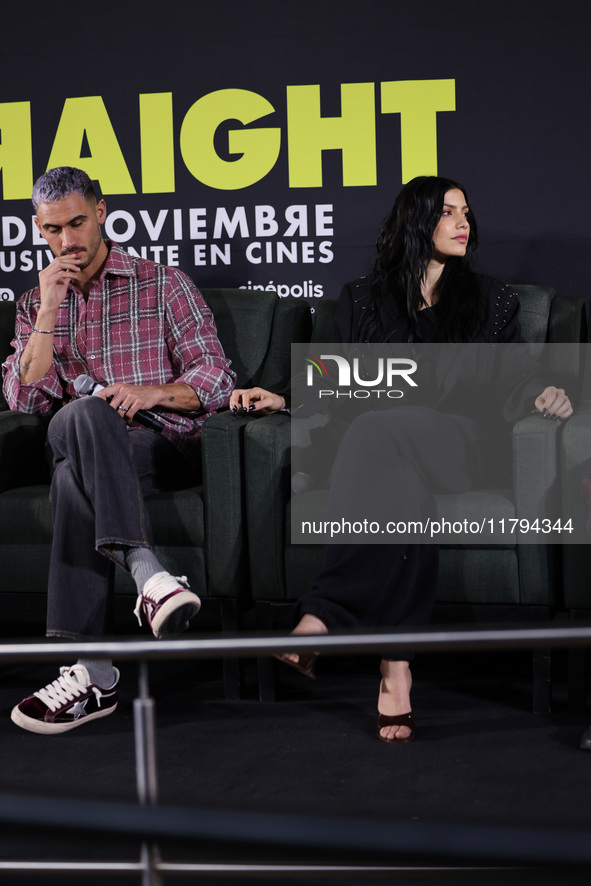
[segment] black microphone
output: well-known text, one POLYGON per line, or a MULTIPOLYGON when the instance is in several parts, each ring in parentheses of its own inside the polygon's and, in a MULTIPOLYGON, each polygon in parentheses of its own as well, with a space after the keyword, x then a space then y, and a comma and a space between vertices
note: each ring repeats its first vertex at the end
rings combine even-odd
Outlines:
MULTIPOLYGON (((88 375, 82 374, 77 377, 74 381, 74 387, 78 395, 96 395, 105 387, 88 375)), ((164 428, 164 423, 152 412, 145 410, 138 410, 133 417, 133 420, 150 429, 160 433, 164 428)), ((108 403, 112 398, 110 396, 108 403)))

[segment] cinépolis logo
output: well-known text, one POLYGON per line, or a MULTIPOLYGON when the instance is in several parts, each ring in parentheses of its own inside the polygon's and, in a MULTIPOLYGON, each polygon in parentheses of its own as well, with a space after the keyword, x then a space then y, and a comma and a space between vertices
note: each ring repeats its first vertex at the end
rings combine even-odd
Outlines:
POLYGON ((306 387, 314 389, 317 399, 327 398, 365 400, 375 398, 402 399, 409 387, 418 387, 417 382, 411 377, 418 369, 415 359, 403 357, 381 356, 369 352, 361 356, 345 356, 333 353, 316 356, 308 353, 305 358, 306 368, 306 387))

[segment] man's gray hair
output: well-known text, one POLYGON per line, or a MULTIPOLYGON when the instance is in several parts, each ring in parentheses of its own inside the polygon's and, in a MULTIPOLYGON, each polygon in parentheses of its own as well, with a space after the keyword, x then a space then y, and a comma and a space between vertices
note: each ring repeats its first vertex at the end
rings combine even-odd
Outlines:
POLYGON ((41 203, 54 203, 73 194, 78 194, 86 199, 97 198, 92 182, 86 172, 73 167, 66 166, 50 169, 35 182, 32 193, 32 204, 36 213, 41 203))

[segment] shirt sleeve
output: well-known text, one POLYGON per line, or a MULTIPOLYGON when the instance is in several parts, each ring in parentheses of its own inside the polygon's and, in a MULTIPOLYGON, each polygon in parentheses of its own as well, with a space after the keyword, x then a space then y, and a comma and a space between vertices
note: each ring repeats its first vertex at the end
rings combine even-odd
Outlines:
POLYGON ((211 413, 227 405, 236 380, 235 374, 230 368, 230 360, 226 358, 217 333, 211 310, 191 280, 181 272, 177 272, 172 280, 173 286, 167 301, 167 315, 169 340, 168 345, 178 372, 175 382, 187 383, 197 392, 204 413, 211 413))
POLYGON ((14 350, 8 357, 2 366, 3 376, 3 392, 10 410, 28 413, 48 413, 54 405, 56 400, 61 401, 63 397, 63 389, 54 360, 46 376, 38 381, 24 384, 20 380, 20 359, 34 327, 38 308, 35 297, 35 289, 22 295, 17 305, 15 328, 15 336, 11 343, 14 350))

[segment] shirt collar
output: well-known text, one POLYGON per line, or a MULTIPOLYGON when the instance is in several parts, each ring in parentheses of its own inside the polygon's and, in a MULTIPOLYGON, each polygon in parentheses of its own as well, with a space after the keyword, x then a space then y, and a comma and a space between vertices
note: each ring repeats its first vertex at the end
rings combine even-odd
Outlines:
POLYGON ((104 239, 109 251, 109 255, 104 267, 102 276, 103 278, 107 275, 131 277, 135 275, 136 271, 134 262, 131 256, 121 247, 112 240, 104 239))

